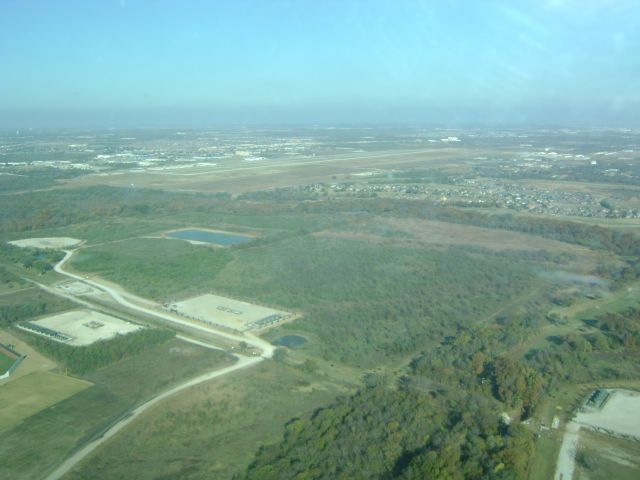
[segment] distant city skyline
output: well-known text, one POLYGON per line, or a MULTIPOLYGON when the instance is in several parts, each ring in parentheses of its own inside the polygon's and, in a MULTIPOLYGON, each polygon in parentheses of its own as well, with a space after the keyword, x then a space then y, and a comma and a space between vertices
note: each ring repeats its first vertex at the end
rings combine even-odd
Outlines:
POLYGON ((426 123, 436 125, 495 125, 640 126, 640 2, 632 0, 466 1, 221 1, 81 0, 31 1, 5 0, 0 3, 0 128, 85 127, 197 127, 250 124, 379 124, 426 123))

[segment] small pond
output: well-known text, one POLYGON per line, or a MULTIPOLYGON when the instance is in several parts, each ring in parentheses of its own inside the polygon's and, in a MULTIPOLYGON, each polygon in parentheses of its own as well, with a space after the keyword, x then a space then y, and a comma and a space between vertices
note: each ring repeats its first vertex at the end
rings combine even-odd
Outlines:
POLYGON ((195 229, 188 229, 167 233, 166 236, 173 238, 202 242, 225 246, 230 246, 251 241, 253 238, 248 236, 236 234, 195 229))

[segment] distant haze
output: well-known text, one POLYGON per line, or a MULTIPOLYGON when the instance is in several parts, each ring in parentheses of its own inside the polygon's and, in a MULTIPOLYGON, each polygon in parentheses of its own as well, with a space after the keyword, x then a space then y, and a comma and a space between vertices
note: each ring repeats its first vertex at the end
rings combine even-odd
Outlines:
POLYGON ((44 0, 35 1, 3 0, 0 4, 0 128, 55 127, 161 127, 275 124, 426 123, 444 125, 499 125, 640 126, 640 2, 635 0, 411 1, 261 1, 44 0))

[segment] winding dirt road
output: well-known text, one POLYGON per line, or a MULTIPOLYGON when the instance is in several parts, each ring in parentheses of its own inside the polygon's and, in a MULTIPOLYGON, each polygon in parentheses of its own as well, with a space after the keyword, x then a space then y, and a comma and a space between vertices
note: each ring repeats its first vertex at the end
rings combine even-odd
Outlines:
MULTIPOLYGON (((261 356, 247 357, 233 355, 238 361, 231 366, 211 371, 186 381, 155 396, 132 410, 110 427, 99 437, 90 442, 67 459, 45 478, 48 480, 58 480, 105 442, 114 436, 144 412, 158 403, 175 394, 199 384, 210 380, 256 364, 273 355, 275 347, 258 337, 248 334, 240 336, 221 331, 214 328, 189 322, 159 310, 161 306, 155 303, 124 291, 119 291, 109 286, 66 271, 62 268, 73 254, 73 250, 66 250, 64 258, 54 266, 56 272, 91 286, 107 293, 119 304, 129 309, 157 317, 163 320, 183 325, 239 342, 244 340, 248 345, 261 349, 261 356)), ((221 350, 213 344, 180 335, 175 338, 212 349, 221 350)))
POLYGON ((50 474, 46 478, 46 480, 57 480, 61 478, 80 462, 106 441, 114 436, 145 411, 167 398, 181 391, 212 379, 258 363, 264 359, 261 357, 240 357, 236 356, 238 362, 231 366, 203 374, 166 391, 152 398, 134 409, 107 430, 103 435, 89 443, 66 460, 50 474))

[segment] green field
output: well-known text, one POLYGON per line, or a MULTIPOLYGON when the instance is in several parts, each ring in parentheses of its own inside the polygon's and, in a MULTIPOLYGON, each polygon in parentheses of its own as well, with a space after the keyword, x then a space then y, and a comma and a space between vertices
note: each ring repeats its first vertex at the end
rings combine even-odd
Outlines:
POLYGON ((0 352, 0 375, 4 374, 13 364, 16 360, 0 352))
POLYGON ((83 249, 71 259, 71 266, 76 270, 88 273, 96 273, 123 286, 140 295, 158 300, 168 300, 168 296, 176 295, 182 296, 211 288, 211 281, 233 257, 227 249, 219 249, 202 246, 196 246, 184 241, 165 239, 133 239, 83 249))
POLYGON ((273 362, 265 362, 260 365, 194 388, 188 392, 170 399, 165 403, 149 412, 73 470, 68 478, 76 480, 91 478, 96 480, 118 478, 155 479, 163 478, 214 479, 228 479, 243 472, 252 460, 260 445, 279 441, 284 430, 284 424, 293 417, 310 414, 313 410, 334 400, 337 395, 348 393, 352 387, 319 375, 306 373, 297 368, 273 362))
MULTIPOLYGON (((110 425, 134 406, 143 402, 155 394, 200 373, 231 364, 234 359, 223 353, 210 350, 174 339, 152 348, 134 357, 130 357, 95 371, 83 377, 86 381, 70 379, 83 385, 83 390, 36 413, 35 410, 19 424, 5 430, 0 438, 0 478, 23 479, 40 478, 54 468, 75 450, 102 432, 110 425), (93 383, 88 389, 87 381, 93 383)), ((38 388, 30 384, 26 388, 38 388)))
POLYGON ((0 432, 10 428, 36 413, 90 387, 92 383, 82 380, 50 372, 35 372, 8 382, 0 388, 0 432))
POLYGON ((576 480, 635 480, 640 478, 640 445, 637 441, 621 439, 583 429, 580 431, 578 449, 576 457, 576 480))

